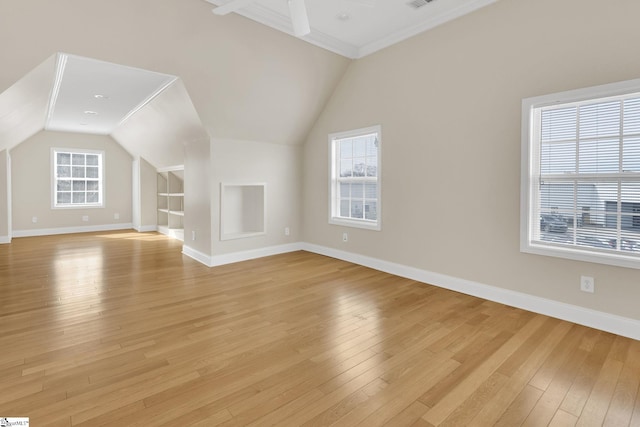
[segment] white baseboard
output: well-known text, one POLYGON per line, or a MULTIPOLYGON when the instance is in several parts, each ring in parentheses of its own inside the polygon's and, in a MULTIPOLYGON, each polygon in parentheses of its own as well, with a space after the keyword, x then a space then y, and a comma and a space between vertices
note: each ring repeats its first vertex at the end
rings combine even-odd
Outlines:
POLYGON ((11 243, 11 236, 0 236, 0 244, 6 244, 11 243))
POLYGON ((145 225, 143 226, 134 226, 133 228, 138 232, 151 232, 159 230, 157 229, 159 228, 155 225, 145 225))
POLYGON ((211 267, 212 260, 211 259, 212 257, 194 249, 184 244, 182 248, 182 253, 187 256, 209 267, 211 267))
POLYGON ((238 262, 264 257, 274 255, 297 251, 302 249, 302 243, 293 243, 291 244, 286 244, 250 250, 219 255, 215 255, 211 257, 211 262, 210 267, 218 266, 238 262))
POLYGON ((343 260, 392 274, 492 301, 586 326, 634 339, 640 341, 640 321, 633 319, 581 307, 527 294, 428 271, 415 268, 374 258, 307 243, 302 243, 301 248, 307 251, 343 260))
POLYGON ((132 229, 133 227, 131 223, 119 223, 115 224, 95 225, 88 226, 66 227, 42 229, 20 230, 12 230, 12 237, 27 237, 51 235, 66 234, 90 232, 109 231, 115 230, 132 229))

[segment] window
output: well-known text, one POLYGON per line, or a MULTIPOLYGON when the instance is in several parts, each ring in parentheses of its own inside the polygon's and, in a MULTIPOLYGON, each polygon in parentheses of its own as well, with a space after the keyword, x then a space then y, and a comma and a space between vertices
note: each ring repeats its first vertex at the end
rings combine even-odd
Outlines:
POLYGON ((95 151, 78 151, 62 149, 52 149, 53 169, 53 204, 54 208, 73 207, 101 207, 103 203, 103 153, 95 151))
POLYGON ((523 100, 522 222, 521 239, 521 251, 635 268, 640 268, 640 80, 625 82, 523 100))
POLYGON ((380 230, 381 221, 380 184, 380 150, 381 130, 380 126, 372 127, 329 135, 331 172, 330 177, 330 210, 329 223, 376 230, 380 230))

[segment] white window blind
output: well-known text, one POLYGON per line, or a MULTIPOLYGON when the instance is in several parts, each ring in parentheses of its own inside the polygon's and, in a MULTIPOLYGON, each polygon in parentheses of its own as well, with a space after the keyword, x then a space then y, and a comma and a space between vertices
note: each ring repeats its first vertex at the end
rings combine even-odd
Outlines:
POLYGON ((571 102, 555 102, 541 106, 529 105, 528 153, 530 170, 524 185, 529 190, 528 199, 526 239, 525 247, 542 249, 542 253, 554 255, 581 254, 587 257, 567 257, 636 267, 640 261, 640 91, 612 96, 590 98, 571 102), (544 253, 545 248, 557 251, 544 253), (624 262, 607 262, 616 259, 624 262))
POLYGON ((365 228, 380 229, 380 183, 379 179, 380 157, 380 128, 377 126, 343 133, 330 135, 331 153, 331 182, 330 223, 365 228))

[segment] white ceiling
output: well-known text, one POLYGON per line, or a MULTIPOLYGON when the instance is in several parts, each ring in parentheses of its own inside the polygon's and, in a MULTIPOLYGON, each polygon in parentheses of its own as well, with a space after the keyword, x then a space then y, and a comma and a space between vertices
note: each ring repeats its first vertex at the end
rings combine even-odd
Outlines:
POLYGON ((45 125, 46 130, 90 133, 108 135, 121 124, 176 80, 177 78, 173 76, 78 56, 61 53, 57 56, 56 74, 45 125))
POLYGON ((157 168, 173 166, 182 164, 185 144, 198 141, 208 141, 209 136, 204 128, 182 81, 174 76, 58 52, 38 66, 9 88, 0 94, 0 149, 12 148, 41 130, 109 135, 134 157, 141 156, 157 168))
MULTIPOLYGON (((306 6, 312 33, 300 39, 350 58, 360 58, 413 36, 434 27, 497 1, 498 0, 306 0, 306 6), (424 5, 416 8, 413 3, 419 3, 424 5)), ((293 34, 288 8, 287 0, 253 0, 236 12, 243 16, 289 34, 293 34)), ((210 3, 219 6, 234 0, 205 0, 210 3)))

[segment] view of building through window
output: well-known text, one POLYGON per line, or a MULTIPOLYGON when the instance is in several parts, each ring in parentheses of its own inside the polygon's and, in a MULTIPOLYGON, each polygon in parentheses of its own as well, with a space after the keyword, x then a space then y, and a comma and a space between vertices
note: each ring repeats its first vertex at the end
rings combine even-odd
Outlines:
POLYGON ((531 191, 529 238, 531 242, 600 253, 640 256, 640 92, 622 95, 535 107, 531 111, 531 149, 532 171, 529 184, 531 191))

